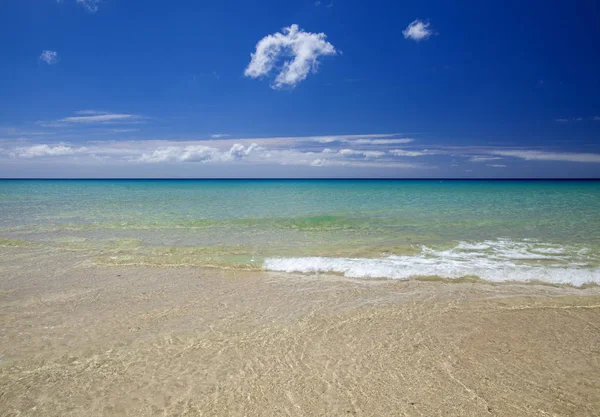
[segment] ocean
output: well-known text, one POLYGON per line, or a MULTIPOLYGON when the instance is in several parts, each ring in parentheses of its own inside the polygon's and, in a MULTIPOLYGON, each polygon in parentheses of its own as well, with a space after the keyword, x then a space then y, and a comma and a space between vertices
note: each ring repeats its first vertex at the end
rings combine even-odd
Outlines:
POLYGON ((303 273, 307 274, 332 273, 352 278, 410 279, 415 278, 479 279, 492 282, 515 281, 573 285, 600 284, 600 181, 500 180, 0 180, 0 246, 30 246, 52 251, 80 251, 88 254, 91 261, 101 265, 123 265, 190 266, 303 273))

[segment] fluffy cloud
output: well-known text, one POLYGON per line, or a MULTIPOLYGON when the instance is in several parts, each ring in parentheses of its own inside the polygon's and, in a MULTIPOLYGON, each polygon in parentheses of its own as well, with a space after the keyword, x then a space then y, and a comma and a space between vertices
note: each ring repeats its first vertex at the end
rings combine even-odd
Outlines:
POLYGON ((278 70, 279 72, 271 86, 274 90, 286 87, 294 87, 300 82, 306 79, 309 73, 318 71, 319 57, 338 54, 335 47, 327 41, 325 33, 312 33, 301 30, 298 25, 294 24, 288 27, 284 28, 282 32, 266 36, 257 43, 255 53, 251 53, 251 61, 243 73, 250 78, 258 78, 269 74, 281 59, 288 58, 278 70))
POLYGON ((156 163, 163 162, 171 162, 175 161, 184 162, 206 162, 214 159, 221 154, 218 149, 201 145, 180 147, 173 146, 156 149, 151 153, 143 153, 136 161, 141 162, 156 163))
POLYGON ((255 150, 260 149, 255 143, 247 147, 236 142, 228 151, 224 151, 219 148, 201 145, 175 146, 162 147, 150 153, 144 153, 134 161, 141 162, 153 163, 166 162, 223 162, 240 160, 248 156, 255 150))
MULTIPOLYGON (((440 158, 462 158, 471 163, 485 163, 497 169, 510 157, 533 161, 559 161, 579 163, 600 163, 600 153, 577 153, 558 150, 537 150, 518 148, 501 148, 485 146, 430 146, 426 149, 396 148, 396 142, 409 143, 414 139, 394 138, 395 134, 320 136, 302 137, 240 138, 235 140, 219 138, 191 141, 163 140, 107 140, 79 142, 79 144, 41 142, 33 143, 20 131, 10 128, 0 129, 0 158, 9 156, 15 159, 51 158, 61 163, 76 159, 80 162, 101 160, 105 162, 118 164, 139 163, 180 163, 259 164, 317 166, 369 166, 378 167, 407 166, 405 158, 428 158, 429 162, 438 163, 440 158)), ((76 113, 73 118, 92 118, 107 115, 91 110, 76 113)), ((70 130, 79 122, 66 123, 70 130)), ((416 163, 413 167, 427 167, 423 164, 416 163)))
POLYGON ((85 151, 85 148, 74 149, 74 148, 60 144, 54 146, 50 146, 46 144, 42 144, 40 145, 35 145, 27 147, 19 147, 13 152, 11 152, 11 156, 15 157, 16 156, 24 158, 44 157, 49 156, 57 156, 74 155, 75 153, 85 151))
POLYGON ((431 23, 417 19, 410 23, 403 32, 404 38, 413 40, 417 42, 424 40, 430 37, 433 33, 429 28, 431 23))
POLYGON ((57 63, 59 59, 56 51, 46 50, 45 50, 40 54, 39 59, 49 65, 53 65, 57 63))
POLYGON ((246 147, 241 144, 234 144, 227 154, 229 160, 238 160, 243 158, 247 156, 256 149, 260 149, 256 143, 252 143, 250 146, 246 147))
MULTIPOLYGON (((431 167, 418 163, 408 163, 394 159, 394 155, 386 152, 386 144, 373 147, 370 143, 361 146, 344 143, 345 147, 338 143, 325 149, 309 137, 289 138, 271 138, 237 139, 233 141, 226 139, 216 139, 200 141, 135 140, 127 141, 89 141, 83 146, 76 146, 62 143, 58 144, 33 144, 27 147, 15 142, 4 149, 0 150, 0 157, 9 156, 16 160, 20 159, 51 158, 58 164, 76 163, 80 164, 173 164, 186 163, 258 166, 273 165, 315 167, 355 167, 359 168, 422 169, 431 167)), ((337 138, 348 138, 341 136, 337 138)))

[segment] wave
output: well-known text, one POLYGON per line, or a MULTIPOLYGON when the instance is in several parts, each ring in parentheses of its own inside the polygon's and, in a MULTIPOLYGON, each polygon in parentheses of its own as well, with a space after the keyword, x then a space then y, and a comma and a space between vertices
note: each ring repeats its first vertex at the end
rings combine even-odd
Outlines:
POLYGON ((263 264, 263 269, 273 271, 309 273, 337 273, 352 278, 375 278, 408 279, 418 277, 433 276, 452 279, 475 277, 492 282, 524 282, 539 281, 554 284, 566 284, 577 286, 588 284, 600 284, 600 269, 597 255, 587 248, 578 248, 542 243, 531 240, 516 242, 508 239, 472 243, 459 241, 453 248, 442 250, 422 246, 420 253, 413 255, 388 255, 381 258, 342 258, 322 257, 266 258, 263 264))

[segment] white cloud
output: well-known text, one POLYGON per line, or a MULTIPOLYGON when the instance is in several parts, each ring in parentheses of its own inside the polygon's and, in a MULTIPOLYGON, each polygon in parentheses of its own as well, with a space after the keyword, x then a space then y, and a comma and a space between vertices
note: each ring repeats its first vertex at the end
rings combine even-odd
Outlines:
POLYGON ((256 143, 252 143, 250 146, 246 147, 244 145, 235 143, 229 151, 228 155, 228 159, 233 160, 238 160, 243 158, 248 155, 254 150, 258 148, 258 146, 256 143))
POLYGON ((229 134, 219 133, 217 134, 211 134, 210 137, 216 139, 218 139, 227 137, 231 136, 229 134))
POLYGON ((56 51, 46 50, 45 50, 40 54, 39 59, 43 61, 48 65, 52 65, 56 64, 59 60, 58 55, 56 51))
POLYGON ((150 154, 143 153, 136 161, 153 163, 174 161, 187 162, 206 162, 213 159, 220 154, 219 149, 201 145, 181 147, 174 146, 156 149, 150 154))
MULTIPOLYGON (((409 142, 413 139, 392 137, 396 134, 317 136, 309 137, 274 137, 229 139, 224 138, 190 141, 166 140, 90 140, 73 144, 50 142, 32 142, 31 137, 24 136, 13 128, 0 128, 0 143, 3 149, 0 153, 0 158, 10 156, 17 158, 55 157, 52 159, 66 161, 76 156, 82 162, 87 157, 104 158, 112 163, 144 162, 148 163, 171 162, 206 162, 226 164, 265 164, 317 166, 363 166, 367 163, 382 167, 404 162, 398 158, 429 158, 434 155, 438 158, 460 157, 472 163, 486 163, 491 166, 504 164, 508 158, 517 158, 525 160, 574 162, 581 163, 600 163, 600 153, 581 153, 535 149, 511 148, 501 148, 486 146, 430 146, 426 149, 395 148, 395 141, 409 142), (3 132, 9 135, 2 137, 3 132)), ((78 113, 77 118, 106 116, 97 111, 87 110, 78 113)), ((71 129, 61 134, 61 139, 68 137, 77 138, 69 131, 80 122, 64 123, 71 129)), ((114 129, 102 129, 103 134, 126 132, 133 129, 114 129)), ((434 162, 438 159, 427 159, 434 162)))
POLYGON ((11 153, 11 156, 16 156, 24 158, 29 158, 51 156, 58 156, 73 155, 78 152, 82 152, 85 151, 85 148, 74 149, 74 148, 60 144, 53 146, 45 144, 40 144, 27 147, 20 147, 16 149, 16 151, 11 153))
MULTIPOLYGON (((341 167, 364 168, 381 168, 404 169, 430 169, 434 167, 416 163, 409 163, 390 161, 381 162, 379 161, 367 161, 363 160, 349 161, 345 161, 326 159, 316 159, 309 164, 310 166, 319 167, 329 166, 330 167, 341 167)), ((304 165, 303 164, 295 164, 297 165, 304 165)))
POLYGON ((347 156, 362 156, 366 158, 377 158, 381 157, 385 155, 385 152, 379 151, 360 150, 346 149, 341 149, 339 152, 340 155, 347 156))
POLYGON ((395 156, 399 156, 414 157, 423 156, 431 154, 430 152, 420 151, 408 151, 400 149, 396 149, 388 151, 389 153, 395 156))
POLYGON ((402 138, 400 139, 363 139, 349 140, 345 140, 345 142, 356 144, 377 145, 405 144, 415 140, 408 138, 402 138))
POLYGON ((469 158, 469 161, 474 162, 484 162, 504 159, 501 157, 481 156, 473 156, 469 158))
POLYGON ((141 118, 141 117, 133 114, 104 112, 93 110, 84 110, 75 112, 76 116, 71 116, 48 122, 49 121, 42 121, 38 122, 41 126, 50 127, 59 127, 67 125, 80 124, 105 124, 128 123, 139 123, 141 118))
POLYGON ((523 159, 528 160, 564 161, 569 162, 594 163, 600 163, 600 154, 588 153, 565 153, 530 150, 493 150, 488 152, 490 154, 523 159))
POLYGON ((177 146, 162 147, 153 151, 152 153, 143 153, 140 157, 136 159, 139 162, 157 163, 162 162, 218 162, 237 161, 243 159, 252 153, 253 151, 261 149, 256 144, 252 144, 247 147, 236 142, 228 151, 223 151, 219 148, 201 145, 177 146))
POLYGON ((78 163, 109 164, 127 165, 132 164, 172 164, 187 163, 258 166, 274 165, 316 167, 336 167, 422 169, 432 167, 417 163, 407 163, 395 160, 383 150, 359 148, 342 148, 337 147, 315 150, 313 144, 301 138, 271 138, 239 139, 232 144, 231 140, 225 139, 194 141, 138 140, 122 141, 87 141, 84 146, 65 144, 37 144, 24 147, 17 142, 12 142, 14 146, 3 146, 0 156, 9 156, 13 159, 51 157, 58 164, 78 163))
POLYGON ((285 61, 281 67, 276 69, 279 71, 271 87, 277 89, 288 87, 292 88, 305 79, 311 71, 315 74, 319 64, 318 57, 337 54, 336 50, 332 44, 326 41, 326 35, 322 33, 312 33, 301 30, 296 23, 284 28, 282 32, 266 36, 257 43, 255 53, 251 53, 251 61, 243 73, 250 78, 257 78, 268 75, 280 60, 289 57, 294 59, 285 61))
POLYGON ((401 138, 383 139, 398 136, 395 134, 374 134, 372 135, 353 135, 321 136, 304 138, 307 140, 323 143, 332 143, 337 142, 350 143, 354 145, 380 145, 403 144, 409 143, 415 140, 411 138, 401 138))
POLYGON ((403 33, 405 39, 410 39, 418 42, 426 39, 430 37, 433 33, 429 28, 431 23, 417 19, 410 23, 402 33, 403 33))
POLYGON ((123 114, 107 113, 105 114, 99 114, 87 116, 74 116, 63 118, 58 120, 58 122, 71 123, 103 123, 119 121, 130 120, 135 116, 131 114, 123 114))
MULTIPOLYGON (((554 164, 556 171, 570 173, 568 163, 595 163, 600 165, 600 153, 578 153, 538 148, 531 149, 485 146, 457 146, 433 145, 414 147, 409 145, 398 147, 386 141, 412 141, 407 138, 398 138, 396 134, 314 136, 306 137, 218 138, 191 141, 179 140, 126 139, 110 140, 90 140, 83 142, 74 133, 76 124, 70 123, 65 131, 52 129, 63 141, 70 137, 74 142, 61 142, 42 136, 21 138, 13 127, 0 128, 0 166, 10 166, 25 170, 36 166, 58 168, 94 166, 96 171, 111 174, 120 170, 139 173, 159 171, 166 174, 205 175, 242 172, 246 175, 283 172, 293 175, 323 175, 338 172, 353 175, 353 169, 364 169, 371 175, 395 175, 392 170, 424 170, 435 168, 448 169, 448 164, 457 165, 457 161, 480 162, 488 165, 486 169, 504 168, 511 175, 521 175, 524 164, 512 158, 534 161, 564 161, 566 165, 554 164), (3 137, 3 131, 13 136, 3 137), (280 166, 290 166, 287 170, 280 166)), ((86 132, 100 131, 104 134, 112 131, 114 126, 92 125, 86 132)), ((91 117, 105 115, 93 110, 83 110, 72 117, 91 117)), ((408 171, 400 175, 413 175, 408 171)), ((417 171, 413 174, 422 175, 417 171)))
POLYGON ((101 0, 76 0, 77 3, 81 5, 88 11, 92 13, 94 13, 98 11, 98 7, 101 2, 101 0))

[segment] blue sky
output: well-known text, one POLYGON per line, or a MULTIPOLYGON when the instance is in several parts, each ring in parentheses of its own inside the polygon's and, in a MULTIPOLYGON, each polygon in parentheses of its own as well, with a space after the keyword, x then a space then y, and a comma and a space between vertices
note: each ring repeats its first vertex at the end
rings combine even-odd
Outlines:
POLYGON ((147 0, 19 0, 0 4, 0 36, 3 54, 0 76, 0 177, 509 177, 600 177, 600 5, 594 1, 385 2, 381 1, 229 1, 211 2, 181 1, 176 4, 147 0))

